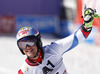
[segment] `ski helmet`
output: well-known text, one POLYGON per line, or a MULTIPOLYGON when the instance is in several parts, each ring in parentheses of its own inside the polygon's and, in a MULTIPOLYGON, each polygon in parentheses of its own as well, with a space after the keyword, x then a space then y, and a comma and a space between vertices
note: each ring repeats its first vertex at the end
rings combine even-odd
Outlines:
POLYGON ((22 28, 18 31, 18 32, 16 36, 17 41, 17 45, 19 48, 22 54, 25 55, 25 54, 22 49, 18 46, 18 43, 21 39, 26 38, 28 37, 29 39, 29 37, 35 39, 36 41, 36 45, 38 49, 37 51, 37 55, 40 49, 42 50, 42 46, 41 37, 39 31, 31 27, 24 27, 22 28))

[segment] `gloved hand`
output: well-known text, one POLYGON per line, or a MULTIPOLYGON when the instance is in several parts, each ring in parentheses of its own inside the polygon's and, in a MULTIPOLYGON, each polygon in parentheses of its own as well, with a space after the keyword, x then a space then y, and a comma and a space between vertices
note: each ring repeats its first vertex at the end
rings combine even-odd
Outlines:
POLYGON ((94 17, 96 16, 97 17, 96 13, 95 15, 96 11, 94 8, 94 10, 91 8, 86 8, 86 5, 84 5, 83 12, 83 17, 84 23, 83 21, 84 27, 88 28, 92 27, 94 17))

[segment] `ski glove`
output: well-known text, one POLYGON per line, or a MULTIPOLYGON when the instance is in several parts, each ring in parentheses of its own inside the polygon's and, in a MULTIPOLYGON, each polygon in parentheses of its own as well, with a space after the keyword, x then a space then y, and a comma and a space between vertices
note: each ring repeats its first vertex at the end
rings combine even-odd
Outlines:
POLYGON ((94 8, 94 10, 91 8, 86 8, 86 4, 83 9, 83 17, 84 23, 83 21, 84 27, 88 28, 92 27, 94 17, 97 17, 96 13, 95 15, 96 11, 94 8))

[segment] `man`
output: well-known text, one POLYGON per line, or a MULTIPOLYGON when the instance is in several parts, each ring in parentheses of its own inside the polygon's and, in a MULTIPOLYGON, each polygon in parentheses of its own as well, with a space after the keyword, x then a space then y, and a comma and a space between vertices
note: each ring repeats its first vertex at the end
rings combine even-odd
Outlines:
POLYGON ((31 27, 24 27, 19 30, 17 34, 17 44, 22 54, 27 56, 27 57, 24 63, 21 67, 19 71, 18 70, 18 74, 68 74, 66 69, 63 63, 62 59, 62 55, 66 52, 70 50, 76 46, 81 42, 87 38, 90 33, 92 29, 93 17, 94 19, 95 11, 93 9, 89 8, 85 8, 83 16, 84 21, 81 27, 73 34, 67 37, 60 40, 58 40, 54 42, 53 42, 49 45, 42 47, 41 37, 39 32, 33 28, 31 27))

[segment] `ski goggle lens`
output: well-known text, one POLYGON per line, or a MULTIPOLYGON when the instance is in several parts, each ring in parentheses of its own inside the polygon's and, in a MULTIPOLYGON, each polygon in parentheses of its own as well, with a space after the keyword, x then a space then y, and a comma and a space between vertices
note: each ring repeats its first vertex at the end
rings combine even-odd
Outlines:
POLYGON ((26 49, 27 46, 34 46, 36 43, 36 38, 34 38, 30 36, 31 37, 26 37, 18 41, 18 43, 17 43, 19 48, 23 50, 26 49))
POLYGON ((27 46, 34 46, 36 44, 33 42, 18 42, 19 49, 20 47, 22 50, 26 49, 27 46))

